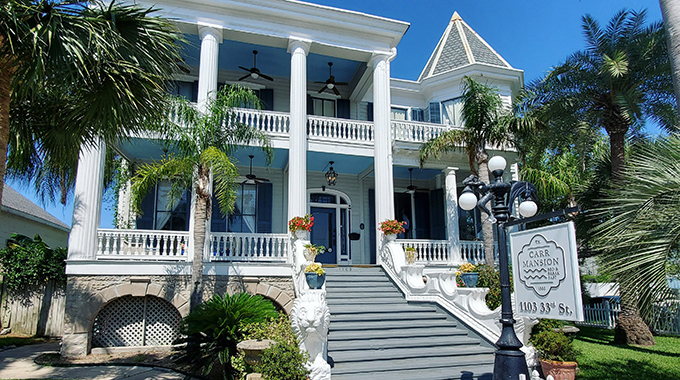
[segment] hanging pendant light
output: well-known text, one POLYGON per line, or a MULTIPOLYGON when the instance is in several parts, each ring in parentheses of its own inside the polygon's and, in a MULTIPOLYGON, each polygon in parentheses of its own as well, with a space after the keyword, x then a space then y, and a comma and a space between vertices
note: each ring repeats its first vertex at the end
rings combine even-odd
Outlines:
POLYGON ((328 172, 327 171, 325 175, 328 186, 332 186, 336 185, 338 175, 337 174, 334 170, 332 165, 334 164, 334 161, 329 161, 330 168, 328 172))

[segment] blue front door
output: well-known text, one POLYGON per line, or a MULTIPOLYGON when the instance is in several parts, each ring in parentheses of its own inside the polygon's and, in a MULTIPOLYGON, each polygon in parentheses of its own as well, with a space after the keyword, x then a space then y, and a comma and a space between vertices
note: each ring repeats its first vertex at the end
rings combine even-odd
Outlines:
POLYGON ((337 264, 336 253, 336 208, 330 208, 312 207, 311 212, 314 217, 314 224, 311 230, 310 239, 312 244, 318 245, 322 245, 327 248, 325 253, 317 256, 316 261, 327 264, 337 264))

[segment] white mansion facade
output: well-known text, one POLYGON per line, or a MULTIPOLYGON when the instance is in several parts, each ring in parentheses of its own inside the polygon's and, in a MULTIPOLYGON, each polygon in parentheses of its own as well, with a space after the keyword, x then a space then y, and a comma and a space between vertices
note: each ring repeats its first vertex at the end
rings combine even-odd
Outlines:
MULTIPOLYGON (((268 134, 276 154, 269 167, 257 146, 244 146, 234 154, 242 175, 234 214, 225 216, 214 208, 205 252, 193 252, 192 190, 177 204, 168 208, 169 183, 159 183, 143 202, 144 215, 131 214, 126 189, 121 190, 117 229, 99 229, 106 147, 81 152, 76 185, 74 214, 67 265, 68 285, 64 354, 82 355, 97 349, 120 346, 168 345, 179 317, 188 314, 188 291, 193 257, 203 256, 206 294, 242 289, 266 296, 288 312, 303 283, 298 280, 300 255, 286 227, 290 218, 312 213, 316 220, 309 239, 329 249, 316 260, 327 264, 383 266, 409 299, 452 304, 448 310, 489 341, 494 341, 494 318, 473 310, 480 295, 471 289, 457 291, 444 275, 463 262, 483 262, 479 215, 459 210, 457 202, 463 179, 470 174, 467 157, 462 150, 446 154, 419 167, 419 150, 423 143, 449 129, 460 128, 461 82, 466 75, 497 88, 508 106, 523 85, 523 72, 512 67, 455 13, 417 81, 391 78, 389 65, 398 58, 397 46, 410 24, 381 17, 291 0, 142 0, 135 3, 159 8, 164 16, 172 18, 190 41, 185 60, 190 72, 178 76, 173 91, 196 102, 199 107, 223 85, 241 84, 254 89, 264 104, 264 110, 237 109, 238 119, 268 134), (408 220, 408 230, 395 243, 400 247, 416 247, 423 273, 438 281, 428 281, 431 298, 400 269, 403 258, 386 263, 384 259, 400 249, 388 252, 376 224, 387 219, 408 220), (336 171, 338 182, 330 186, 325 173, 336 171), (121 315, 122 311, 138 313, 142 317, 121 315), (249 173, 268 181, 247 179, 249 173)), ((114 147, 131 167, 162 158, 164 147, 151 137, 137 136, 114 147)), ((518 161, 514 151, 491 151, 514 163, 518 161)), ((517 179, 517 165, 512 163, 507 175, 517 179)))

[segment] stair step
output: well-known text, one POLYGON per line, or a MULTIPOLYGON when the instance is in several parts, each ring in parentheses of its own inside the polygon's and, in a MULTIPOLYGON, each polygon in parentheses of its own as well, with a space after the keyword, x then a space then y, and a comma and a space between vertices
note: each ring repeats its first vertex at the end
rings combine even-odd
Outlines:
POLYGON ((331 309, 332 315, 353 314, 378 313, 407 313, 416 311, 429 312, 437 312, 434 307, 410 305, 406 303, 393 303, 391 304, 384 304, 377 307, 368 307, 364 305, 344 304, 346 305, 334 305, 331 309))
POLYGON ((366 293, 395 292, 394 293, 402 294, 391 284, 371 284, 363 286, 357 287, 339 286, 335 286, 331 285, 329 288, 327 285, 326 289, 327 293, 331 293, 335 294, 340 293, 353 293, 357 292, 365 294, 366 293))
POLYGON ((384 279, 377 279, 374 281, 358 281, 352 278, 348 277, 347 279, 342 279, 330 281, 326 281, 326 288, 330 287, 335 288, 339 287, 354 288, 363 288, 379 286, 383 287, 387 286, 392 288, 393 286, 390 280, 384 279))
POLYGON ((369 306, 367 305, 390 304, 407 304, 407 302, 404 298, 398 299, 393 297, 391 298, 335 298, 327 299, 327 302, 333 311, 333 306, 338 305, 364 305, 367 307, 377 307, 375 306, 369 306))
POLYGON ((363 350, 377 350, 407 347, 439 347, 443 346, 480 345, 479 339, 462 336, 436 336, 414 337, 409 335, 404 337, 392 337, 368 339, 364 336, 356 339, 348 340, 333 340, 333 352, 338 352, 348 350, 356 350, 356 352, 366 352, 363 350))
POLYGON ((348 299, 353 298, 357 299, 370 298, 383 298, 383 297, 395 299, 404 299, 403 294, 394 289, 390 290, 392 291, 386 292, 351 292, 329 291, 327 289, 327 298, 334 299, 348 299))
POLYGON ((403 320, 417 320, 446 319, 445 315, 436 313, 433 311, 412 311, 412 312, 390 313, 386 314, 373 312, 360 314, 343 314, 339 315, 331 314, 331 323, 343 321, 350 321, 358 323, 362 321, 380 321, 403 320))
POLYGON ((365 379, 376 380, 409 380, 420 379, 435 380, 457 380, 461 379, 470 380, 491 380, 493 376, 489 365, 475 366, 477 365, 470 365, 459 367, 452 365, 450 367, 444 368, 386 371, 375 372, 369 371, 358 374, 337 374, 332 370, 332 380, 361 380, 365 379))
POLYGON ((371 330, 358 328, 341 330, 336 328, 331 328, 329 335, 329 341, 349 340, 367 338, 365 339, 377 338, 422 337, 445 336, 467 336, 467 331, 462 329, 454 328, 448 326, 444 327, 431 327, 410 329, 409 327, 392 328, 388 327, 381 329, 375 329, 371 330))
MULTIPOLYGON (((488 365, 493 364, 494 358, 494 353, 489 354, 480 354, 468 356, 452 355, 445 355, 434 357, 421 357, 401 359, 392 359, 368 360, 361 362, 340 362, 333 359, 335 363, 332 373, 334 380, 336 375, 347 374, 359 374, 363 372, 373 372, 403 370, 419 370, 437 368, 465 367, 472 365, 488 365)), ((416 377, 416 379, 422 379, 422 377, 416 377)), ((330 358, 333 355, 329 354, 330 358)))
POLYGON ((408 359, 415 358, 421 358, 425 359, 433 357, 451 356, 460 357, 464 357, 473 356, 481 354, 489 354, 493 355, 493 350, 489 348, 481 346, 468 347, 454 346, 437 346, 435 347, 421 347, 415 348, 407 347, 389 348, 374 350, 344 351, 334 351, 332 356, 335 363, 364 362, 369 357, 371 361, 380 360, 408 359))

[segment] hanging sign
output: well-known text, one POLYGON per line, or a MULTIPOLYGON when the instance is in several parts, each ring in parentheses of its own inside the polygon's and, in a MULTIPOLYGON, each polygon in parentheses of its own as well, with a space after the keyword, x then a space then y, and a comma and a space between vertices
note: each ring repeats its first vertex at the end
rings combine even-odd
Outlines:
POLYGON ((583 311, 575 232, 573 221, 556 225, 517 232, 509 234, 511 251, 516 313, 523 316, 578 321, 583 321, 583 311))

